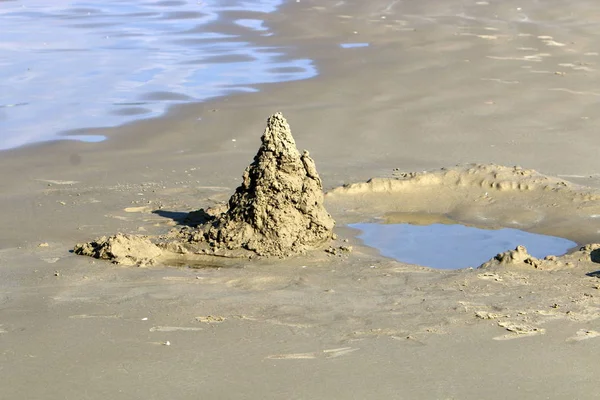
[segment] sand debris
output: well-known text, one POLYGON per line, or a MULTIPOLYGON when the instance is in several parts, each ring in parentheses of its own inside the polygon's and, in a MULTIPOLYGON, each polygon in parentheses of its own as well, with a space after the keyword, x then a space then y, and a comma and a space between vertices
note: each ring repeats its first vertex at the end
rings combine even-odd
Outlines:
POLYGON ((502 282, 503 280, 503 278, 499 275, 495 273, 482 273, 484 274, 479 274, 476 276, 480 279, 487 280, 492 280, 498 282, 502 282))
POLYGON ((526 324, 510 322, 511 321, 500 321, 497 325, 504 328, 511 333, 509 334, 500 336, 492 338, 495 340, 509 340, 524 337, 545 334, 547 330, 540 328, 534 327, 526 324))
POLYGON ((77 244, 74 249, 74 254, 85 255, 100 259, 106 259, 118 264, 143 266, 152 265, 162 252, 158 247, 151 242, 147 236, 135 235, 129 235, 119 233, 109 237, 104 236, 89 243, 77 244))
POLYGON ((575 335, 566 339, 567 342, 576 342, 590 339, 595 338, 600 336, 600 332, 593 330, 581 329, 577 331, 575 335))
POLYGON ((484 311, 475 311, 475 316, 480 319, 489 320, 497 319, 505 317, 509 317, 509 315, 506 315, 500 314, 484 311))
POLYGON ((67 318, 74 319, 119 319, 123 317, 123 316, 119 314, 103 315, 80 314, 79 314, 75 315, 71 315, 67 318))
POLYGON ((540 260, 530 255, 527 250, 524 246, 517 246, 515 250, 511 250, 501 253, 497 255, 489 261, 481 265, 479 268, 489 268, 494 266, 519 265, 527 265, 537 269, 541 264, 540 260))
POLYGON ((349 354, 358 350, 360 348, 344 347, 343 348, 339 348, 323 350, 323 352, 326 358, 336 358, 345 355, 349 354))
POLYGON ((199 322, 211 324, 224 322, 227 318, 222 316, 217 316, 209 315, 207 316, 201 316, 195 317, 195 320, 199 322))
MULTIPOLYGON (((519 267, 529 269, 544 270, 548 271, 551 270, 572 269, 577 265, 583 263, 597 263, 600 258, 600 244, 592 243, 581 247, 577 250, 561 256, 550 255, 540 259, 536 258, 529 254, 524 246, 517 246, 515 249, 500 253, 477 268, 482 270, 512 268, 519 267)), ((484 276, 496 276, 497 274, 490 272, 486 272, 484 276)), ((588 272, 587 276, 596 276, 596 272, 588 272)), ((485 279, 481 273, 478 277, 485 279)))
POLYGON ((290 354, 280 354, 270 355, 265 358, 270 359, 279 360, 294 359, 313 359, 317 358, 317 354, 315 353, 292 353, 290 354))
POLYGON ((320 357, 331 358, 335 358, 349 354, 359 350, 359 348, 343 347, 344 348, 327 349, 320 352, 299 353, 283 354, 276 354, 267 356, 266 359, 282 360, 297 359, 315 359, 320 357))

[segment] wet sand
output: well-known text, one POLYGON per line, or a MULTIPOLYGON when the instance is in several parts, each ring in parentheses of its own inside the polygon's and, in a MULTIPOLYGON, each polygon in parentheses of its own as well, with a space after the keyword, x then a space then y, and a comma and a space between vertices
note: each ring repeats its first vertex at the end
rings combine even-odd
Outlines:
POLYGON ((566 237, 580 244, 598 242, 600 160, 595 153, 596 129, 598 4, 582 1, 566 6, 561 2, 472 2, 419 2, 419 6, 377 1, 365 5, 304 1, 287 5, 266 22, 276 34, 262 39, 266 45, 295 45, 298 57, 313 58, 321 74, 312 80, 261 86, 259 93, 230 96, 209 103, 181 106, 163 118, 96 132, 110 138, 104 143, 57 142, 1 153, 1 176, 0 289, 0 385, 6 398, 92 399, 101 398, 399 398, 414 399, 595 398, 600 327, 597 277, 585 275, 599 269, 592 255, 574 257, 569 266, 553 269, 499 266, 483 270, 439 271, 389 260, 361 245, 347 223, 366 221, 392 213, 434 213, 472 224, 482 214, 497 226, 516 226, 529 231, 566 237), (335 256, 321 251, 285 260, 237 261, 196 269, 182 267, 128 268, 68 253, 75 243, 118 232, 158 235, 169 231, 186 212, 227 200, 257 148, 266 117, 276 111, 285 112, 299 148, 309 149, 327 191, 326 206, 337 222, 338 244, 353 245, 354 251, 335 256), (359 183, 373 177, 398 179, 413 171, 449 169, 458 162, 507 165, 496 178, 460 181, 461 173, 405 184, 403 190, 359 183), (529 182, 514 176, 514 165, 535 170, 529 182), (368 47, 342 48, 340 43, 369 43, 368 47))

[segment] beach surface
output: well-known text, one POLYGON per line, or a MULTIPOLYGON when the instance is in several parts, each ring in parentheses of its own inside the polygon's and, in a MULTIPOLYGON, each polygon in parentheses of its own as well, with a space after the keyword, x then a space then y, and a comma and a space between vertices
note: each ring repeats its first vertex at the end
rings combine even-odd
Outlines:
POLYGON ((600 159, 597 155, 600 5, 591 1, 487 1, 357 2, 304 0, 285 4, 264 19, 273 35, 253 38, 258 46, 287 46, 293 58, 313 60, 320 74, 311 79, 256 86, 259 91, 177 106, 161 118, 138 121, 116 128, 87 130, 108 139, 99 143, 60 141, 24 147, 0 153, 0 362, 1 398, 88 399, 230 399, 596 399, 600 337, 599 247, 584 245, 600 242, 600 159), (228 201, 257 150, 267 117, 279 110, 287 117, 299 150, 309 149, 326 192, 325 205, 337 223, 331 252, 319 250, 286 259, 219 259, 194 265, 187 260, 138 268, 70 254, 75 244, 117 232, 160 236, 179 224, 188 212, 228 201), (394 261, 363 245, 349 224, 380 220, 390 222, 445 221, 486 228, 508 227, 570 239, 578 244, 571 254, 550 260, 490 264, 481 269, 440 270, 394 261))

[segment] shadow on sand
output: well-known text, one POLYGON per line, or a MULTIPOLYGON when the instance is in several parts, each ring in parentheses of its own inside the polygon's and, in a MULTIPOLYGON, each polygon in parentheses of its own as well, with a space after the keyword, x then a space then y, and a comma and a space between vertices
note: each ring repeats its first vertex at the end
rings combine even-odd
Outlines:
POLYGON ((195 211, 189 212, 182 212, 162 210, 155 210, 151 213, 156 214, 162 217, 170 219, 174 221, 179 225, 193 227, 200 225, 205 224, 214 219, 214 217, 205 212, 203 209, 200 209, 195 211))

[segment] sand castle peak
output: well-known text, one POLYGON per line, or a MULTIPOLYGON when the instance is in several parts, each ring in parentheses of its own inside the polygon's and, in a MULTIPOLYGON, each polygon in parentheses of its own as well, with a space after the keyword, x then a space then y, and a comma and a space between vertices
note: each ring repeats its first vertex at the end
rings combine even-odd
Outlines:
POLYGON ((264 151, 270 151, 276 154, 298 154, 295 141, 292 135, 289 125, 281 112, 277 112, 268 118, 266 128, 261 138, 262 144, 257 155, 258 156, 264 151))

